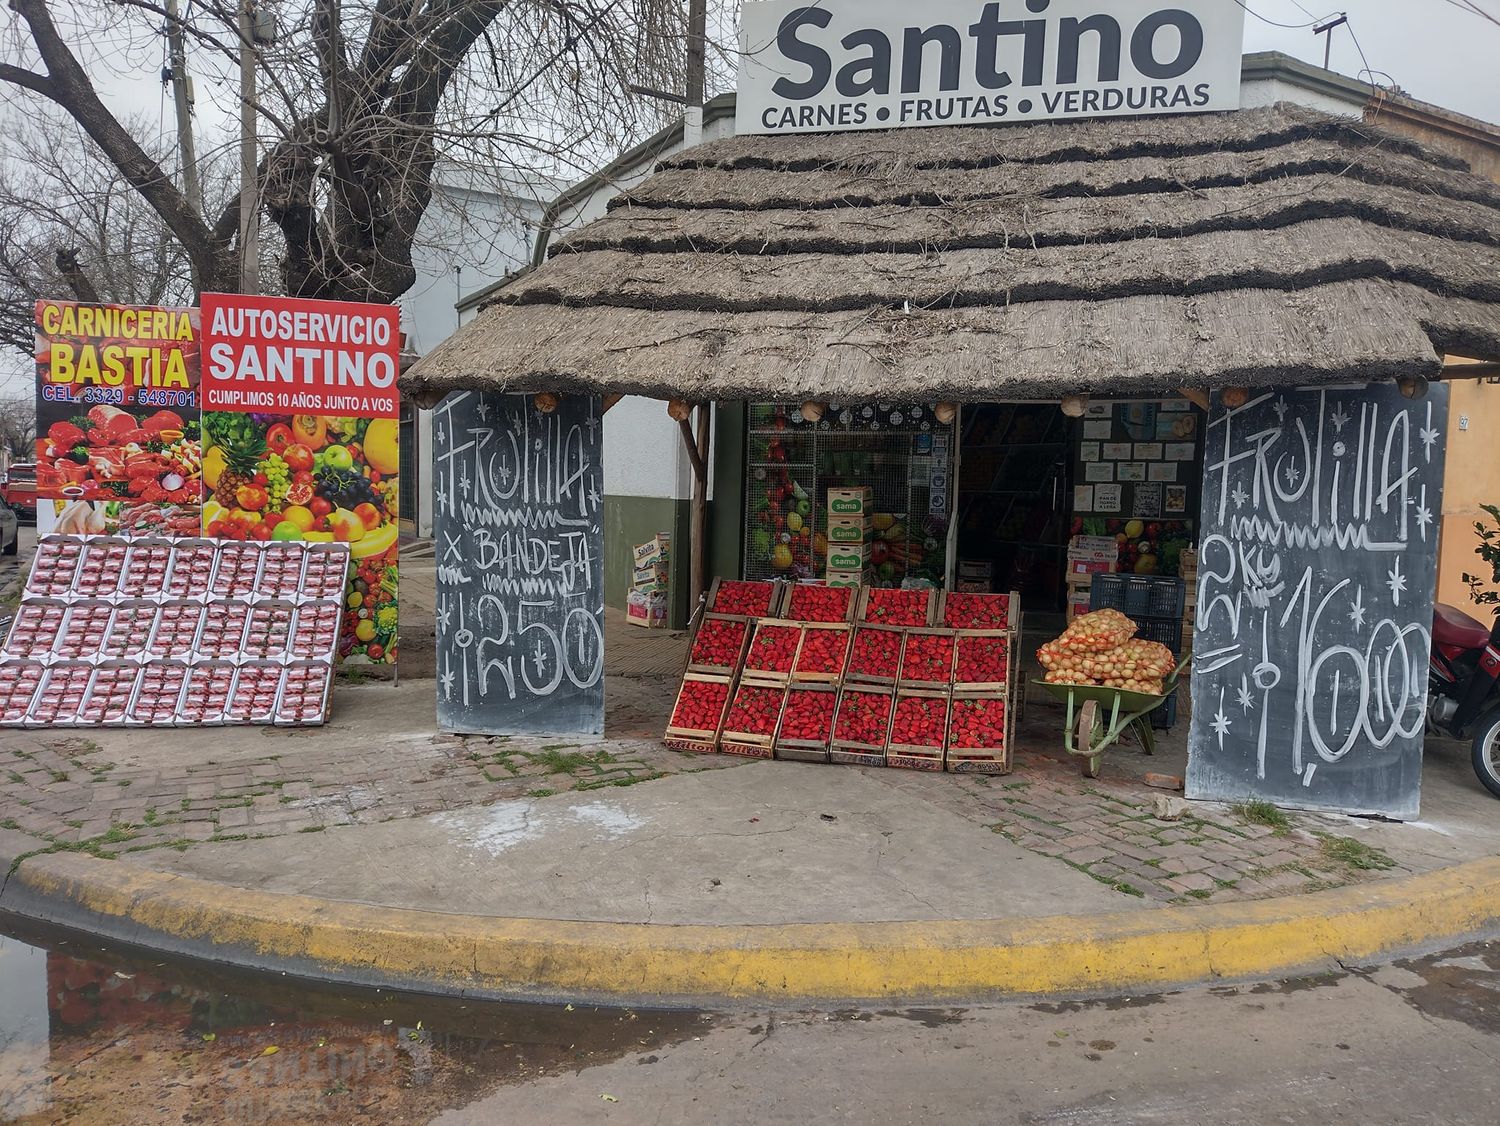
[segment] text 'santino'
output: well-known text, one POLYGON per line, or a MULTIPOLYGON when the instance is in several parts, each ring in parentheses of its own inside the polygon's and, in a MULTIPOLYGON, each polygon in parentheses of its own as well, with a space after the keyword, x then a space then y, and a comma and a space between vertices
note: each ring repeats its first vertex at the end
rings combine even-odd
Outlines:
POLYGON ((1001 0, 937 0, 917 6, 898 0, 835 0, 815 5, 799 0, 754 0, 744 4, 736 129, 742 133, 810 132, 1125 115, 1197 112, 1238 108, 1244 9, 1225 0, 1001 0))

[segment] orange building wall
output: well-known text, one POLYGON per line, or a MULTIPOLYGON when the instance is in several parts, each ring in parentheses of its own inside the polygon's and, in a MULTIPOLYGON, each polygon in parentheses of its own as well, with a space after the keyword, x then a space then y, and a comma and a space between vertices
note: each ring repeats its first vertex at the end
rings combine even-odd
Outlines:
POLYGON ((1472 605, 1468 588, 1462 577, 1464 573, 1487 573, 1483 562, 1473 553, 1478 541, 1473 526, 1476 521, 1490 522, 1490 518, 1478 508, 1482 504, 1500 505, 1500 385, 1466 378, 1450 381, 1450 403, 1438 575, 1437 600, 1463 608, 1486 622, 1489 618, 1472 605), (1465 418, 1468 429, 1460 429, 1465 418))

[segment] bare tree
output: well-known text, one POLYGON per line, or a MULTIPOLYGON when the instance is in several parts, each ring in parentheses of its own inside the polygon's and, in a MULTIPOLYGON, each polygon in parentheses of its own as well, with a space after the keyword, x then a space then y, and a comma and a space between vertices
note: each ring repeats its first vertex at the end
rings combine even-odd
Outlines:
MULTIPOLYGON (((193 294, 188 256, 158 215, 72 121, 43 117, 12 121, 0 135, 0 342, 28 355, 33 349, 32 307, 39 298, 56 298, 71 293, 80 300, 146 304, 190 304, 193 294)), ((222 178, 215 179, 219 197, 226 194, 222 178)))
MULTIPOLYGON (((661 103, 632 94, 632 87, 682 90, 686 54, 683 0, 261 0, 260 13, 278 27, 272 43, 256 43, 259 93, 254 106, 264 144, 258 172, 262 203, 283 242, 281 288, 290 295, 389 302, 414 281, 411 253, 418 223, 430 201, 434 166, 439 158, 500 172, 527 168, 567 177, 659 127, 667 111, 661 103)), ((237 289, 239 197, 200 215, 155 153, 107 107, 89 78, 96 64, 145 50, 173 14, 158 0, 9 0, 18 21, 0 66, 0 81, 29 97, 45 99, 66 111, 171 233, 204 288, 237 289)), ((203 0, 178 20, 207 84, 229 89, 241 46, 234 0, 203 0)))
POLYGON ((13 461, 32 461, 35 455, 35 428, 36 416, 35 401, 32 396, 0 399, 0 449, 7 451, 13 461))

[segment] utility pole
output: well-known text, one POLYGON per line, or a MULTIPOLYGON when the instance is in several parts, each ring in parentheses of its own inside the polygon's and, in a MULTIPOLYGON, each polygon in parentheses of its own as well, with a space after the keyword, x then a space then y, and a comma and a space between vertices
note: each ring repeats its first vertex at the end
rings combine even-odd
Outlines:
POLYGON ((191 120, 192 110, 191 80, 188 73, 186 48, 177 0, 165 0, 166 28, 177 131, 184 194, 199 216, 203 215, 204 207, 201 184, 195 156, 195 146, 191 120))
POLYGON ((241 193, 240 198, 239 248, 240 256, 239 287, 242 294, 259 293, 259 210, 256 88, 256 16, 252 0, 239 0, 238 15, 241 111, 240 162, 241 193))
POLYGON ((706 0, 689 0, 688 13, 686 80, 686 106, 684 118, 684 147, 690 148, 702 142, 703 108, 705 102, 706 42, 706 0))
MULTIPOLYGON (((683 438, 688 445, 693 474, 690 514, 690 604, 694 614, 707 588, 707 494, 713 406, 712 402, 697 403, 695 432, 684 425, 682 429, 683 438)), ((691 148, 701 143, 706 79, 706 0, 689 0, 688 15, 684 126, 684 148, 691 148)))
POLYGON ((1348 23, 1347 13, 1340 13, 1337 17, 1313 28, 1313 34, 1318 35, 1325 35, 1325 57, 1324 70, 1330 70, 1332 33, 1336 28, 1348 23))

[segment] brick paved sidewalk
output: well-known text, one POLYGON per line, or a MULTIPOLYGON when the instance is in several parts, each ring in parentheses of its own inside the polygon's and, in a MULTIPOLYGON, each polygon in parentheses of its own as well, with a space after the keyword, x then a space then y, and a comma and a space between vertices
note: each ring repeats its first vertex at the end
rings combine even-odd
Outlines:
MULTIPOLYGON (((122 857, 151 849, 320 831, 331 826, 368 824, 511 799, 640 784, 683 772, 744 766, 732 756, 694 756, 667 750, 658 741, 675 685, 666 679, 611 677, 609 681, 608 742, 591 744, 525 739, 462 738, 432 734, 432 681, 339 688, 333 725, 320 729, 75 733, 39 731, 0 734, 0 833, 25 833, 32 841, 0 840, 10 852, 65 849, 122 857)), ((1109 753, 1103 779, 1088 780, 1059 748, 1061 712, 1033 705, 1021 729, 1015 774, 993 778, 873 769, 864 774, 992 829, 1021 847, 1086 873, 1122 894, 1161 903, 1240 900, 1316 890, 1421 868, 1396 850, 1390 856, 1327 829, 1320 819, 1194 802, 1178 821, 1157 820, 1151 809, 1161 792, 1142 785, 1145 770, 1181 773, 1183 725, 1153 759, 1128 746, 1109 753)))
POLYGON ((611 678, 608 685, 610 742, 592 744, 540 739, 461 737, 432 734, 432 682, 339 688, 336 717, 354 715, 356 722, 322 729, 264 729, 266 754, 228 753, 222 744, 230 729, 110 732, 92 738, 60 730, 7 732, 0 736, 0 829, 31 835, 38 850, 66 848, 110 857, 196 843, 315 832, 334 825, 367 824, 521 797, 631 785, 678 773, 739 765, 740 759, 683 755, 659 744, 661 683, 611 678), (360 730, 361 701, 400 692, 413 728, 408 731, 360 730), (132 748, 134 762, 122 763, 100 743, 132 748), (152 763, 170 747, 171 762, 152 763))

